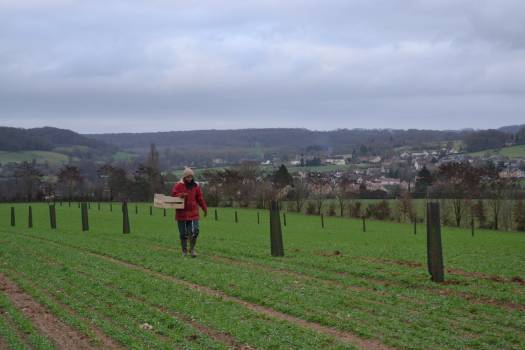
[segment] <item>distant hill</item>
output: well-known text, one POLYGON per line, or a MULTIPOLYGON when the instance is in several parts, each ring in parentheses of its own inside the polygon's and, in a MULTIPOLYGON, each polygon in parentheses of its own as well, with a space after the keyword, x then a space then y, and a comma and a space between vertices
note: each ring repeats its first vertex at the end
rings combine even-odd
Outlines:
POLYGON ((498 129, 500 131, 512 134, 516 134, 517 133, 523 128, 525 128, 525 124, 523 124, 519 125, 505 126, 498 129))
POLYGON ((8 127, 0 127, 0 151, 20 151, 33 150, 50 151, 56 148, 76 146, 83 146, 102 151, 115 151, 115 147, 104 142, 87 137, 69 130, 51 127, 47 127, 27 129, 8 127))
POLYGON ((76 159, 84 158, 91 159, 109 158, 118 151, 118 147, 99 140, 92 139, 69 130, 47 127, 27 129, 7 127, 0 127, 0 163, 17 162, 34 159, 40 162, 46 161, 50 163, 58 164, 67 162, 69 158, 76 159))
POLYGON ((379 149, 412 145, 420 145, 433 142, 451 141, 461 139, 464 131, 403 130, 380 129, 345 129, 330 131, 314 131, 306 129, 295 129, 275 128, 271 129, 208 130, 156 132, 152 133, 129 133, 95 134, 85 135, 91 138, 113 144, 123 149, 141 152, 147 151, 151 143, 155 143, 158 148, 170 148, 176 150, 200 150, 207 149, 215 152, 221 150, 226 151, 253 148, 260 148, 266 150, 291 150, 299 152, 311 149, 329 149, 335 152, 349 152, 363 145, 379 149))

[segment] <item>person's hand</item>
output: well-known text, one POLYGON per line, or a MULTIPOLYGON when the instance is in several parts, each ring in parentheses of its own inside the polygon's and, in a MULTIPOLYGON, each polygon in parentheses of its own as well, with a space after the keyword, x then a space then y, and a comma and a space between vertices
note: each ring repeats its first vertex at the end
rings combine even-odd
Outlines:
POLYGON ((188 194, 184 192, 180 193, 179 192, 178 196, 184 198, 185 196, 186 198, 188 194))

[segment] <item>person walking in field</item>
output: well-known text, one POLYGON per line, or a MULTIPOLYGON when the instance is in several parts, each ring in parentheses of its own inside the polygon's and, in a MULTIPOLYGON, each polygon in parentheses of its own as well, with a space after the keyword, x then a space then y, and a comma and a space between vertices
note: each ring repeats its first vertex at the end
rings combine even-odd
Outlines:
POLYGON ((194 171, 186 166, 183 173, 182 179, 173 186, 172 191, 172 196, 184 198, 184 209, 176 209, 176 219, 180 236, 182 251, 182 255, 186 256, 188 252, 187 247, 188 239, 190 242, 190 253, 191 257, 196 257, 195 247, 199 233, 199 206, 204 211, 205 217, 207 214, 207 206, 202 194, 201 187, 194 181, 194 171))

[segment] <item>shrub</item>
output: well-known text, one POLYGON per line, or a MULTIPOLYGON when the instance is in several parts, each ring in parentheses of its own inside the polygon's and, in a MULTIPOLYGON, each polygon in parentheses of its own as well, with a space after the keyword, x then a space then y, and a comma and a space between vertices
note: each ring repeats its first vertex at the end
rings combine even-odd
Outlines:
POLYGON ((391 215, 391 210, 389 205, 387 201, 383 200, 379 202, 374 204, 370 204, 367 209, 367 212, 368 216, 372 217, 379 220, 386 220, 390 219, 391 215))
POLYGON ((336 216, 336 204, 333 202, 332 201, 329 205, 328 210, 328 216, 336 216))
POLYGON ((315 203, 311 201, 309 201, 306 206, 306 214, 310 215, 314 215, 317 214, 317 207, 315 203))
POLYGON ((354 218, 358 218, 361 217, 362 205, 362 203, 358 201, 349 204, 349 210, 350 216, 354 218))

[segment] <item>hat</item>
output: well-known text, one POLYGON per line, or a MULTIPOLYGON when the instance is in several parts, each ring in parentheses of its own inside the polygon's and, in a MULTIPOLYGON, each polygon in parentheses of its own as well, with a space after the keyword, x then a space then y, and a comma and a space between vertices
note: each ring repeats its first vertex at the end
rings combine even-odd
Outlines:
POLYGON ((194 176, 194 173, 192 169, 188 167, 185 167, 185 168, 183 172, 182 178, 184 178, 188 176, 194 176))

